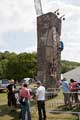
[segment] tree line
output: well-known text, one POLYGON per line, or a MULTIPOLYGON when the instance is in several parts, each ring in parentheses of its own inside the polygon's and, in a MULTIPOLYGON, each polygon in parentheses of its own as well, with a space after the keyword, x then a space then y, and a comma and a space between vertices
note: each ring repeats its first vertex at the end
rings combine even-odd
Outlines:
POLYGON ((17 54, 13 52, 11 53, 7 51, 3 52, 5 53, 0 52, 0 79, 11 79, 20 80, 27 77, 34 77, 36 75, 37 71, 37 57, 36 53, 23 53, 17 54))
MULTIPOLYGON (((0 79, 10 79, 12 78, 16 80, 20 80, 27 77, 34 78, 37 74, 37 54, 35 52, 31 53, 25 53, 27 52, 17 54, 13 52, 10 53, 9 51, 4 51, 6 52, 0 52, 0 79)), ((62 61, 61 62, 61 73, 67 72, 67 71, 72 69, 75 68, 80 65, 80 63, 65 61, 66 60, 62 61)))

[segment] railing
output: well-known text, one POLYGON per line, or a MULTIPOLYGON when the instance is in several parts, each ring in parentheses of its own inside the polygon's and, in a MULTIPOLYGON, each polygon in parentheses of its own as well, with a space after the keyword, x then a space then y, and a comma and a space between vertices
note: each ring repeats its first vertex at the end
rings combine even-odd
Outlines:
MULTIPOLYGON (((80 92, 69 92, 67 93, 71 95, 70 96, 71 106, 67 105, 64 104, 64 97, 62 91, 59 89, 48 89, 46 92, 46 105, 45 103, 46 107, 46 111, 49 113, 50 113, 52 114, 49 114, 53 116, 55 113, 64 115, 65 117, 65 114, 75 114, 76 115, 77 114, 78 115, 78 119, 80 120, 80 92), (75 95, 73 94, 77 93, 78 95, 79 101, 75 102, 74 98, 72 102, 72 99, 71 94, 75 95)), ((36 99, 34 102, 35 105, 32 107, 31 106, 31 111, 33 114, 32 118, 33 117, 35 117, 36 119, 35 120, 37 119, 36 116, 38 116, 37 112, 37 108, 36 99)), ((0 114, 4 113, 3 112, 3 111, 0 107, 0 114)), ((46 120, 50 120, 52 119, 48 119, 46 120)), ((58 120, 60 120, 59 117, 58 120)), ((6 103, 7 101, 4 102, 6 103)), ((5 100, 7 99, 3 99, 5 100)), ((17 95, 16 96, 17 98, 17 95)))
POLYGON ((63 93, 60 91, 58 95, 57 91, 53 92, 50 92, 50 91, 46 93, 47 98, 46 105, 47 112, 56 114, 60 113, 58 114, 75 114, 76 115, 77 114, 78 115, 78 119, 80 120, 80 99, 79 101, 80 97, 79 99, 80 95, 79 97, 80 93, 80 92, 69 92, 65 93, 67 95, 69 95, 69 103, 67 104, 64 103, 64 94, 63 96, 64 93, 63 93), (75 102, 75 94, 79 95, 78 96, 78 101, 75 102), (56 93, 57 96, 55 96, 56 93))

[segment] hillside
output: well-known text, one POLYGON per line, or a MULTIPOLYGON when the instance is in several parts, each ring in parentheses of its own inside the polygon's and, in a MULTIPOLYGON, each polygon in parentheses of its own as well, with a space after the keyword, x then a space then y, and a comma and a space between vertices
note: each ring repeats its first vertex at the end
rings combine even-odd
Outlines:
POLYGON ((61 73, 64 73, 76 68, 80 66, 80 63, 71 61, 63 60, 61 62, 61 73))

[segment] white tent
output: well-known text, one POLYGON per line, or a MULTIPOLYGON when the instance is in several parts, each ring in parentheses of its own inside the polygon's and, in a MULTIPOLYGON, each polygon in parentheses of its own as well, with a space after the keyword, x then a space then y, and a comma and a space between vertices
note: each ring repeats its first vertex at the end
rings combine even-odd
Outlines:
POLYGON ((80 67, 78 67, 74 69, 63 74, 63 78, 64 76, 68 81, 72 78, 80 83, 80 67))

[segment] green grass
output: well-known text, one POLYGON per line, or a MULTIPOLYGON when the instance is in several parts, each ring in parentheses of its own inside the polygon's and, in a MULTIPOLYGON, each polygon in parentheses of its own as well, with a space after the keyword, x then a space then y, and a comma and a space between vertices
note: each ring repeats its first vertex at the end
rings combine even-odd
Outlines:
MULTIPOLYGON (((0 93, 0 108, 2 111, 0 114, 0 120, 19 120, 19 115, 20 109, 17 109, 17 110, 13 112, 9 112, 8 110, 7 101, 7 93, 0 93)), ((68 114, 52 114, 47 112, 47 120, 78 120, 78 117, 76 115, 68 114)), ((53 99, 46 101, 46 110, 48 110, 57 109, 57 105, 53 104, 53 101, 55 104, 57 99, 62 99, 63 101, 63 96, 61 92, 58 96, 53 99)), ((36 104, 34 106, 34 102, 32 100, 31 104, 32 108, 31 106, 31 112, 32 120, 38 120, 38 116, 36 104)))

